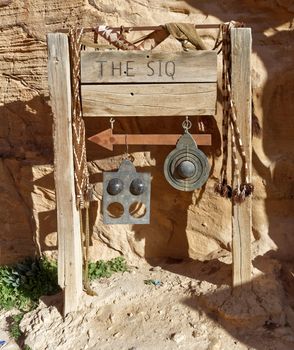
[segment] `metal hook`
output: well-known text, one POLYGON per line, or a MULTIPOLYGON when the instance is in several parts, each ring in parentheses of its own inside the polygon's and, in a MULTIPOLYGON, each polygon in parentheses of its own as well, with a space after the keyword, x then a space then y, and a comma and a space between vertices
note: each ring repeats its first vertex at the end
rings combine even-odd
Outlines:
POLYGON ((189 129, 192 127, 192 123, 188 118, 188 116, 185 117, 187 118, 183 121, 182 126, 184 130, 185 133, 189 133, 189 129))
POLYGON ((113 131, 114 127, 115 119, 111 117, 110 120, 111 128, 113 131))

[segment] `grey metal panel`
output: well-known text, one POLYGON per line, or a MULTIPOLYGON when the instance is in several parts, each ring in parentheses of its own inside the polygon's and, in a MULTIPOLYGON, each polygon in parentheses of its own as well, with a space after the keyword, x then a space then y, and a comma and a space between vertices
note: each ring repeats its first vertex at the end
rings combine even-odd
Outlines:
POLYGON ((150 204, 151 182, 151 173, 143 173, 137 172, 134 166, 130 160, 124 160, 117 172, 103 172, 103 222, 106 224, 149 224, 150 220, 150 204), (119 193, 114 195, 108 194, 107 187, 110 180, 115 178, 120 179, 123 183, 123 190, 119 193), (136 218, 129 213, 130 206, 136 202, 144 204, 146 208, 146 214, 142 217, 136 218), (133 195, 130 191, 130 186, 133 180, 140 179, 144 182, 145 189, 143 193, 138 195, 133 195), (123 206, 124 210, 123 214, 118 218, 110 216, 107 209, 111 203, 119 203, 123 206))

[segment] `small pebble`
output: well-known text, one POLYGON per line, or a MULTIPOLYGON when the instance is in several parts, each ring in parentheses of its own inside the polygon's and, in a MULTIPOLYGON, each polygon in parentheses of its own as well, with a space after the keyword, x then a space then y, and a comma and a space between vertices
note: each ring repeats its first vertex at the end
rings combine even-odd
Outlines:
POLYGON ((185 335, 180 333, 173 333, 170 337, 170 339, 176 342, 177 343, 179 343, 185 340, 185 335))
POLYGON ((160 271, 163 269, 159 266, 154 266, 156 267, 152 267, 148 270, 153 271, 160 271))

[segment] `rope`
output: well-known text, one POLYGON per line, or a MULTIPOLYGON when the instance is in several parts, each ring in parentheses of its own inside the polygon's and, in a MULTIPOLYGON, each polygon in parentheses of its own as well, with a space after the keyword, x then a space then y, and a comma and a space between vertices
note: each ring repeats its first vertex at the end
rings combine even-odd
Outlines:
MULTIPOLYGON (((249 170, 247 158, 237 121, 236 110, 232 95, 231 84, 231 51, 230 28, 241 26, 241 23, 232 22, 223 24, 221 27, 222 35, 222 48, 223 60, 222 83, 223 107, 222 139, 223 137, 223 157, 220 175, 220 180, 215 187, 215 191, 225 198, 232 198, 234 203, 242 203, 247 197, 253 193, 254 187, 249 181, 249 170), (237 186, 233 189, 228 183, 227 173, 228 163, 228 143, 229 129, 231 132, 231 141, 232 151, 233 167, 232 171, 233 183, 237 186), (244 173, 243 175, 244 179, 243 183, 239 165, 237 144, 238 144, 243 165, 244 173)), ((220 46, 216 44, 215 47, 220 46)))
POLYGON ((126 40, 123 34, 123 31, 119 32, 116 31, 109 27, 104 25, 101 25, 95 28, 95 32, 101 36, 110 43, 117 48, 123 50, 140 50, 144 48, 139 48, 139 47, 126 40))
POLYGON ((228 151, 228 143, 229 121, 228 94, 227 88, 229 77, 229 62, 228 58, 230 57, 230 46, 229 44, 230 40, 229 36, 229 32, 225 26, 221 26, 222 34, 222 47, 223 59, 222 82, 222 90, 223 102, 222 100, 223 110, 222 135, 223 141, 222 145, 223 147, 223 157, 221 171, 221 182, 216 185, 215 191, 219 193, 222 197, 231 198, 232 194, 232 187, 228 185, 227 173, 228 151))
POLYGON ((75 185, 77 200, 77 208, 83 208, 86 200, 87 194, 90 188, 89 183, 89 176, 87 164, 85 138, 85 128, 84 121, 82 117, 82 112, 80 92, 80 58, 81 40, 83 32, 83 28, 78 30, 70 29, 69 36, 71 59, 71 66, 72 102, 72 118, 73 140, 73 149, 75 185))
POLYGON ((90 186, 88 169, 87 165, 86 150, 85 127, 84 121, 82 117, 82 113, 80 91, 80 60, 81 40, 83 32, 83 29, 71 29, 69 32, 69 36, 71 64, 72 105, 72 118, 73 140, 74 177, 75 179, 76 203, 79 210, 81 235, 81 243, 83 254, 83 282, 85 291, 90 295, 95 295, 95 293, 90 289, 88 281, 89 245, 89 208, 90 204, 92 187, 90 186), (85 211, 85 231, 83 227, 83 208, 85 211))

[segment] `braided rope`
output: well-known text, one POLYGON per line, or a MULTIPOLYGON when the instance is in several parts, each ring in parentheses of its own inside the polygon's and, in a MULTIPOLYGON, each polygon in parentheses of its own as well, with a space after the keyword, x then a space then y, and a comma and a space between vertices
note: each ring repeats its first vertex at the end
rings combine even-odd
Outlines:
POLYGON ((223 161, 221 171, 224 184, 227 184, 227 173, 228 151, 228 139, 229 119, 228 96, 228 92, 226 88, 228 84, 229 74, 225 74, 228 73, 230 69, 230 63, 228 59, 227 59, 230 55, 230 50, 229 52, 230 47, 228 43, 230 39, 229 36, 229 32, 226 27, 224 27, 223 34, 223 46, 222 44, 223 52, 223 60, 222 83, 223 105, 223 124, 222 128, 223 136, 223 161))
POLYGON ((230 28, 240 26, 240 24, 235 22, 224 23, 221 27, 222 35, 222 47, 223 61, 222 82, 223 108, 222 139, 223 137, 223 157, 221 170, 220 174, 221 178, 220 182, 216 184, 215 191, 223 197, 230 198, 232 197, 234 203, 240 203, 244 201, 246 197, 252 193, 254 189, 253 185, 249 181, 249 170, 246 153, 244 148, 240 131, 237 123, 236 108, 232 97, 231 82, 231 51, 230 28), (232 187, 228 185, 227 173, 228 161, 228 138, 229 128, 231 132, 231 140, 233 164, 232 175, 236 188, 232 191, 232 187), (238 158, 238 152, 236 140, 237 140, 244 169, 244 182, 241 183, 241 175, 238 158))
POLYGON ((101 36, 109 42, 114 46, 119 49, 126 50, 136 50, 140 49, 137 46, 126 40, 122 33, 116 31, 109 27, 104 25, 101 25, 95 28, 95 32, 101 36))
POLYGON ((75 173, 74 172, 75 180, 75 184, 77 200, 77 206, 80 208, 84 208, 87 199, 89 188, 89 174, 87 164, 86 150, 85 125, 82 116, 82 112, 80 92, 80 57, 81 41, 83 30, 81 29, 71 29, 69 33, 69 38, 71 54, 71 64, 72 102, 72 117, 73 139, 73 153, 75 173))
POLYGON ((227 87, 229 85, 230 71, 230 39, 229 24, 223 24, 220 29, 222 33, 222 57, 223 61, 222 63, 223 67, 222 72, 222 101, 223 111, 222 134, 222 141, 223 154, 222 165, 220 174, 221 176, 221 181, 216 185, 215 190, 218 193, 223 197, 228 198, 232 198, 232 187, 228 183, 227 175, 228 159, 228 137, 230 120, 229 101, 229 97, 227 87))

